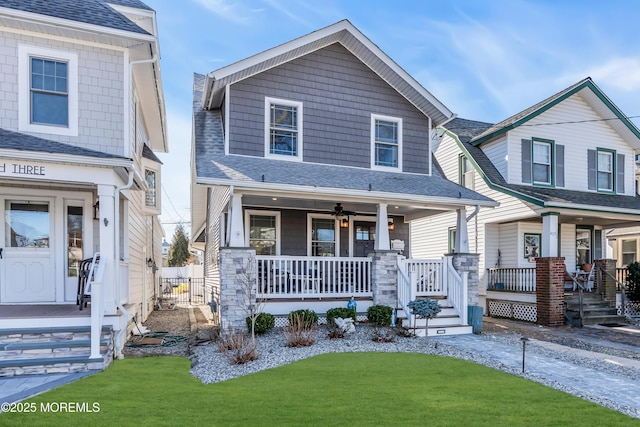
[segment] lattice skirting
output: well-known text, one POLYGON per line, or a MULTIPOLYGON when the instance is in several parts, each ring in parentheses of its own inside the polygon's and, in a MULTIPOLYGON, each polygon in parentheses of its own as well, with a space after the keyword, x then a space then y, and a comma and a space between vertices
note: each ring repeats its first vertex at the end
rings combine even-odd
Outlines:
POLYGON ((622 311, 622 307, 618 305, 618 314, 620 315, 624 315, 630 317, 640 317, 640 303, 626 303, 624 309, 625 307, 624 314, 622 311))
POLYGON ((533 303, 528 303, 500 300, 487 300, 489 317, 500 317, 531 322, 537 322, 537 305, 533 303))
MULTIPOLYGON (((289 325, 288 316, 276 316, 275 321, 275 327, 284 327, 289 325)), ((327 324, 326 316, 318 315, 318 324, 323 325, 327 324)), ((357 321, 362 322, 367 320, 367 316, 363 313, 359 313, 357 316, 357 321)))

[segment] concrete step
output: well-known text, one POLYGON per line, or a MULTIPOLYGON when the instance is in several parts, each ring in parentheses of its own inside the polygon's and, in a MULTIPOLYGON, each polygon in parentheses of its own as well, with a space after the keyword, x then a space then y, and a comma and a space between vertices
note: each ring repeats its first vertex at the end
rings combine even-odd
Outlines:
POLYGON ((625 316, 611 315, 602 315, 586 316, 582 320, 583 325, 608 324, 616 323, 627 324, 625 316))

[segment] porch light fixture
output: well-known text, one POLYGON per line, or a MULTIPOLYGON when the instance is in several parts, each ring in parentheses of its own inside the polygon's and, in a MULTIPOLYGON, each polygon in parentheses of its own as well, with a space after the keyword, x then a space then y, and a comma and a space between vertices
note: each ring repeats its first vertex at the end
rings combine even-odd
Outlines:
POLYGON ((147 267, 152 268, 154 265, 154 260, 152 258, 148 258, 146 262, 147 266, 147 267))
POLYGON ((99 201, 95 201, 97 202, 93 205, 93 219, 95 220, 99 220, 100 215, 98 214, 100 213, 99 208, 99 201))
POLYGON ((388 229, 389 231, 393 231, 395 227, 394 225, 394 221, 392 217, 390 220, 389 218, 388 225, 388 229))
POLYGON ((340 227, 343 228, 348 228, 349 226, 349 220, 347 216, 346 218, 342 218, 341 222, 340 223, 340 227))

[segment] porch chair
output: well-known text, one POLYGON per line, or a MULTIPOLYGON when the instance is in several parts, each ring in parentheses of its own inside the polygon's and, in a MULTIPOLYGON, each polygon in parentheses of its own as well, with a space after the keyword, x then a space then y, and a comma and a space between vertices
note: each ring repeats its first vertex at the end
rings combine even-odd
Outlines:
POLYGON ((96 256, 94 264, 94 258, 88 258, 81 261, 78 272, 78 280, 77 299, 76 303, 79 307, 80 310, 87 307, 88 303, 91 299, 91 296, 88 292, 88 286, 94 272, 99 260, 99 256, 96 256))

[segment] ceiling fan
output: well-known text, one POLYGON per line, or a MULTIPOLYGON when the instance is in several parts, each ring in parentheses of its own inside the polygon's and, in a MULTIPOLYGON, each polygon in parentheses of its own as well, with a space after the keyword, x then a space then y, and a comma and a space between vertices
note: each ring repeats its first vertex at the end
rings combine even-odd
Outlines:
POLYGON ((357 215, 357 213, 353 211, 344 210, 344 209, 341 204, 342 203, 336 203, 336 205, 331 213, 334 216, 339 220, 346 216, 353 216, 357 215))

